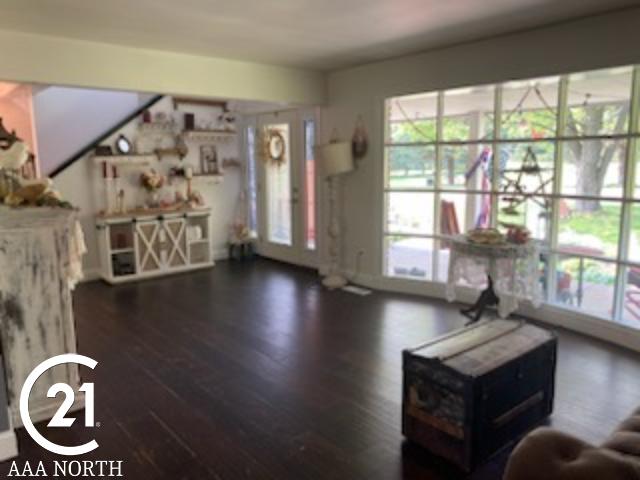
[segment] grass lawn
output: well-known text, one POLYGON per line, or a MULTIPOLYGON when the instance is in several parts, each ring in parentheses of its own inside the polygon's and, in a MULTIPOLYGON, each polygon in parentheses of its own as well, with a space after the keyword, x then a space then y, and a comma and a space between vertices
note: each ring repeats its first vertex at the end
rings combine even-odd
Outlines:
POLYGON ((395 188, 433 188, 435 180, 435 172, 431 171, 421 174, 412 172, 408 175, 391 175, 389 178, 390 187, 395 188))
MULTIPOLYGON (((568 218, 561 221, 562 225, 562 229, 572 230, 578 234, 592 235, 600 239, 606 244, 616 246, 618 242, 621 216, 621 209, 619 206, 603 205, 599 211, 591 213, 585 213, 575 212, 568 218)), ((632 224, 640 227, 640 210, 633 208, 633 215, 632 224)))
MULTIPOLYGON (((602 205, 598 212, 588 213, 573 212, 570 217, 561 221, 561 230, 572 230, 575 234, 589 235, 599 238, 604 244, 606 254, 614 255, 617 250, 621 217, 621 207, 612 205, 602 205)), ((604 284, 613 284, 615 277, 615 267, 611 264, 589 260, 585 260, 585 280, 593 283, 604 284)), ((564 262, 564 270, 576 275, 578 271, 578 259, 571 259, 564 262)), ((632 209, 632 225, 636 226, 636 235, 640 234, 640 209, 632 209)))

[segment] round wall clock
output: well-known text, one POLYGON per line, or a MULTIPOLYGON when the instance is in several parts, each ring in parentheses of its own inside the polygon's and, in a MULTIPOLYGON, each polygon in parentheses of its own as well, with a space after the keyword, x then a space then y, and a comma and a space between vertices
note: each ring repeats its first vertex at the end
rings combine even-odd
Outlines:
POLYGON ((117 139, 116 142, 116 148, 120 154, 127 155, 125 154, 129 154, 132 152, 132 148, 131 143, 125 136, 121 134, 117 139))

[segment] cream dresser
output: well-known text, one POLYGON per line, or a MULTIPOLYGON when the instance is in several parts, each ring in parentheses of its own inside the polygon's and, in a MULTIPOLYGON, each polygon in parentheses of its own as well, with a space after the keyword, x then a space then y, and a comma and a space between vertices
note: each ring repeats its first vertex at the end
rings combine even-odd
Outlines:
POLYGON ((166 211, 143 211, 124 214, 101 215, 96 218, 102 278, 109 283, 119 283, 175 273, 213 266, 210 220, 210 210, 206 208, 166 211))

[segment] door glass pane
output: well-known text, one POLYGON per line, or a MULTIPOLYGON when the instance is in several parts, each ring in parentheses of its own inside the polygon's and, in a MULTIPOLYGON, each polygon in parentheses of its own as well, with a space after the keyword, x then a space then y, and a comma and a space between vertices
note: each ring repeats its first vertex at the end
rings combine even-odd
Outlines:
POLYGON ((248 213, 248 227, 253 237, 257 235, 257 187, 256 150, 256 143, 255 139, 256 135, 256 130, 254 126, 249 126, 246 131, 247 145, 247 169, 248 213))
POLYGON ((304 187, 305 197, 304 201, 305 207, 305 244, 307 249, 315 250, 316 246, 316 225, 315 204, 316 200, 315 187, 315 159, 314 155, 315 137, 315 121, 311 120, 304 120, 305 161, 304 165, 305 183, 305 189, 304 187))
POLYGON ((429 280, 432 278, 433 252, 433 246, 434 242, 432 238, 426 238, 403 236, 390 236, 385 239, 386 275, 391 276, 409 278, 419 280, 429 280))
POLYGON ((280 159, 274 159, 267 152, 266 167, 267 222, 268 240, 273 243, 291 246, 292 242, 291 174, 290 141, 289 124, 274 124, 265 126, 266 135, 280 134, 284 142, 280 159))
POLYGON ((627 132, 629 119, 632 71, 631 67, 625 67, 572 74, 569 79, 568 96, 568 116, 564 135, 574 136, 618 134, 627 132))

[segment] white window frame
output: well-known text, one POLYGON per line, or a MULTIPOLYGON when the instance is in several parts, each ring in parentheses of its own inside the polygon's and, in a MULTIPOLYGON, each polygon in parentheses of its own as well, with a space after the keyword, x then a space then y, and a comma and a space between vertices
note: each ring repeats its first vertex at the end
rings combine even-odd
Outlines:
MULTIPOLYGON (((640 204, 640 197, 634 199, 636 166, 640 158, 636 158, 640 145, 640 65, 632 66, 632 75, 628 129, 623 134, 572 136, 564 135, 568 108, 567 101, 570 74, 559 76, 556 135, 545 138, 501 138, 502 95, 503 83, 495 84, 494 107, 494 134, 492 139, 479 140, 442 141, 442 132, 445 91, 437 91, 436 141, 413 142, 407 143, 390 141, 389 128, 389 102, 399 96, 385 98, 383 107, 384 117, 383 153, 384 165, 382 196, 382 269, 381 274, 385 277, 420 282, 443 283, 438 280, 438 242, 444 238, 439 232, 440 197, 444 193, 487 194, 477 189, 442 188, 441 184, 442 164, 442 147, 450 145, 490 145, 494 153, 492 157, 492 171, 497 171, 499 156, 494 152, 499 152, 501 144, 547 142, 553 143, 555 147, 553 188, 551 193, 535 196, 552 199, 549 233, 546 303, 580 312, 584 310, 563 305, 555 301, 553 294, 556 290, 556 268, 559 257, 583 258, 617 265, 614 287, 613 311, 611 317, 599 317, 619 323, 623 315, 627 273, 629 267, 640 267, 640 262, 629 261, 628 254, 631 225, 631 205, 640 204), (624 160, 625 180, 622 197, 610 197, 561 194, 563 145, 568 140, 621 139, 626 141, 626 152, 624 160), (558 206, 561 199, 581 199, 619 202, 621 209, 617 254, 615 258, 584 255, 569 255, 558 250, 559 215, 558 206), (388 186, 388 147, 409 146, 435 146, 435 180, 432 188, 394 188, 388 186), (434 195, 433 234, 420 234, 388 231, 387 195, 395 192, 429 193, 434 195), (434 243, 431 268, 432 280, 425 280, 388 274, 386 241, 388 237, 425 238, 432 239, 434 243)), ((500 195, 499 175, 494 175, 491 191, 491 225, 495 226, 497 222, 498 202, 500 195)), ((591 312, 584 312, 592 316, 598 316, 591 312)))

